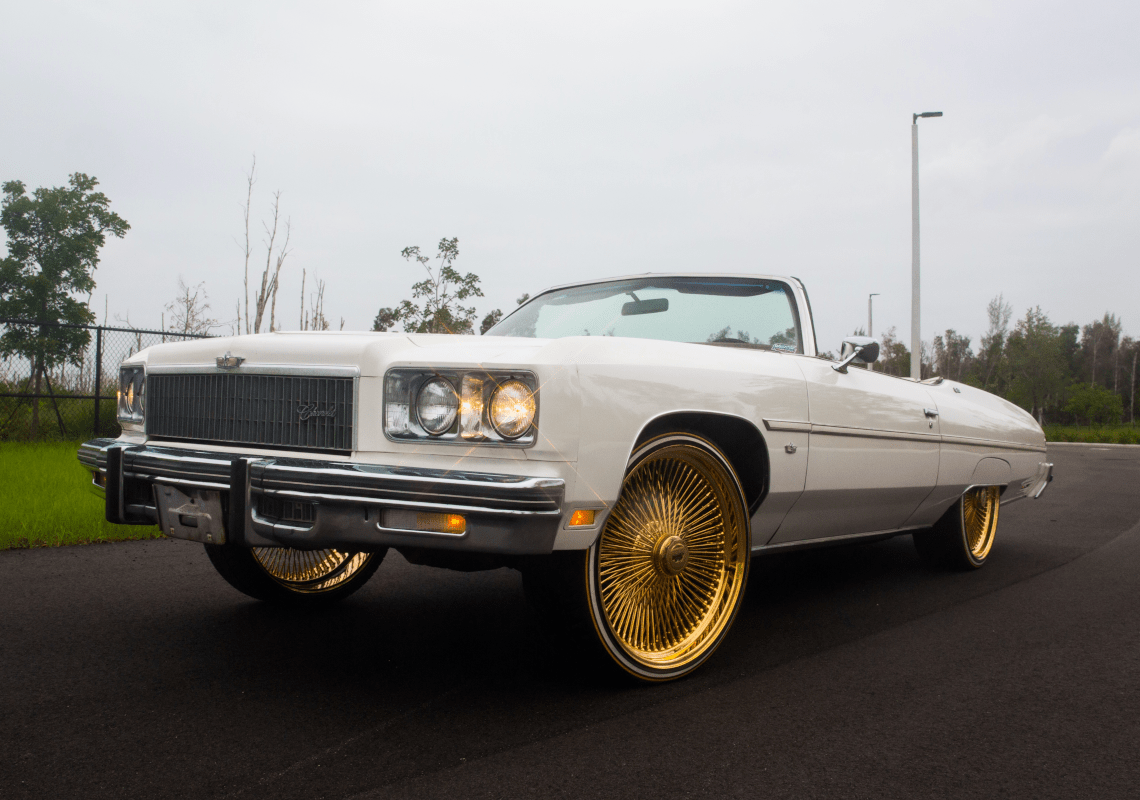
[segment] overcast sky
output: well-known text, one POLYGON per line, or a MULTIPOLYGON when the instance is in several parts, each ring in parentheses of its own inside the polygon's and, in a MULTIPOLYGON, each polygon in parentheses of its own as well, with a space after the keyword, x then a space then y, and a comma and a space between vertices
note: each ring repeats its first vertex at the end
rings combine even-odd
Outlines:
POLYGON ((243 173, 257 154, 254 220, 267 216, 274 189, 294 229, 277 308, 284 328, 297 328, 301 269, 325 279, 327 316, 351 329, 369 328, 378 307, 396 304, 420 275, 398 255, 409 244, 434 252, 440 237, 459 237, 459 269, 480 274, 486 294, 477 309, 511 308, 519 294, 578 279, 650 271, 749 272, 798 275, 811 293, 822 348, 837 350, 841 337, 866 324, 867 294, 876 291, 875 333, 893 325, 909 340, 910 256, 910 113, 941 109, 945 118, 920 122, 924 339, 949 327, 979 338, 989 298, 1003 292, 1018 316, 1038 304, 1058 323, 1086 323, 1110 310, 1123 317, 1125 331, 1140 335, 1140 6, 1133 2, 900 2, 502 3, 58 3, 41 0, 0 7, 0 180, 21 179, 31 187, 63 184, 75 170, 94 175, 132 230, 104 249, 93 306, 150 328, 176 293, 178 278, 205 283, 216 317, 227 320, 241 294, 243 173))

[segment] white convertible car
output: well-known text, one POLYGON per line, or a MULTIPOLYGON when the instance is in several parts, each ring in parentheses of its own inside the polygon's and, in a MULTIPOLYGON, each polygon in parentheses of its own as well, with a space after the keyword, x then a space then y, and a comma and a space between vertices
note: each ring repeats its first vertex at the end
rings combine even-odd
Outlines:
POLYGON ((963 569, 982 567, 990 554, 1001 504, 1040 494, 1052 477, 1042 430, 1025 411, 981 390, 939 378, 917 382, 868 370, 879 349, 870 338, 847 339, 838 362, 818 356, 808 296, 798 279, 748 275, 648 274, 551 288, 520 307, 483 336, 386 333, 277 333, 154 346, 135 355, 120 368, 119 439, 93 439, 78 451, 113 523, 158 524, 167 536, 202 542, 215 568, 234 588, 261 600, 313 604, 343 598, 369 579, 390 547, 414 563, 462 569, 517 567, 529 596, 581 633, 603 660, 644 681, 669 680, 696 670, 724 640, 742 600, 752 557, 796 548, 910 534, 926 560, 963 569))

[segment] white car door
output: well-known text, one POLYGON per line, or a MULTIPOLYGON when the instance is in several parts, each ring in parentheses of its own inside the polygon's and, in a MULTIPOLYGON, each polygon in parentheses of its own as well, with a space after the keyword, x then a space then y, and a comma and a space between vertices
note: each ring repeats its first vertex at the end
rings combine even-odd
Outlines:
POLYGON ((805 490, 768 544, 828 538, 901 528, 937 484, 940 438, 937 407, 926 385, 852 366, 844 374, 835 370, 831 361, 806 357, 795 358, 807 382, 810 423, 808 466, 805 490))

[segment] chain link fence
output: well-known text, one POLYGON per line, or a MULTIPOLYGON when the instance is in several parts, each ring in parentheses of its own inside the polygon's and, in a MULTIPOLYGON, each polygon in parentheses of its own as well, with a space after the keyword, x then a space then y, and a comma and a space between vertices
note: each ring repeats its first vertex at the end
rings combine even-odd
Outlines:
POLYGON ((120 430, 116 420, 119 364, 127 358, 145 348, 156 344, 208 337, 201 335, 104 326, 78 325, 0 318, 0 440, 75 440, 96 436, 119 436, 120 430), (35 368, 34 347, 16 345, 18 340, 26 341, 31 337, 48 341, 64 337, 73 342, 78 338, 79 356, 40 370, 35 368))

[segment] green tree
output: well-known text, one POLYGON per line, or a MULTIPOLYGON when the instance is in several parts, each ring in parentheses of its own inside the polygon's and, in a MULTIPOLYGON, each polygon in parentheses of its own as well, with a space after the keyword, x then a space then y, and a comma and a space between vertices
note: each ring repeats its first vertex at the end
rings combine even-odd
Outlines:
MULTIPOLYGON (((480 335, 485 334, 500 321, 504 315, 501 309, 495 309, 485 316, 480 326, 480 335)), ((515 301, 519 307, 530 299, 529 293, 525 293, 515 301)))
POLYGON ((1012 316, 1012 307, 1004 299, 1003 295, 999 294, 991 300, 987 306, 988 326, 986 333, 981 337, 979 350, 973 362, 973 368, 966 381, 992 392, 1001 374, 1000 367, 1003 358, 1009 326, 1012 316))
POLYGON ((1063 411, 1074 414, 1078 420, 1083 420, 1094 426, 1106 423, 1119 422, 1123 412, 1123 404, 1120 397, 1099 384, 1086 385, 1082 383, 1075 386, 1063 411))
MULTIPOLYGON (((29 197, 21 180, 4 183, 0 222, 6 233, 8 254, 0 263, 0 317, 24 318, 43 323, 89 324, 95 318, 87 306, 73 295, 90 295, 95 286, 93 273, 99 262, 99 254, 108 234, 122 238, 131 226, 110 209, 110 201, 103 192, 94 191, 99 181, 80 172, 70 175, 68 186, 36 189, 29 197)), ((90 338, 88 331, 78 328, 40 326, 9 326, 0 339, 0 353, 21 355, 31 360, 35 395, 40 393, 45 372, 60 363, 79 363, 90 338)), ((33 400, 32 435, 39 429, 39 402, 33 400)))
POLYGON ((898 339, 896 328, 892 326, 882 334, 880 350, 880 357, 876 363, 875 370, 891 375, 900 376, 908 376, 910 372, 910 350, 898 339))
POLYGON ((1045 406, 1059 399, 1068 383, 1069 373, 1064 351, 1064 343, 1061 329, 1053 325, 1046 314, 1038 307, 1027 310, 1026 317, 1019 321, 1007 339, 1005 364, 1007 371, 1008 398, 1032 413, 1043 424, 1045 406))
POLYGON ((1082 351, 1090 385, 1098 383, 1098 375, 1102 384, 1106 386, 1116 383, 1115 357, 1118 352, 1122 325, 1120 319, 1113 314, 1106 312, 1102 320, 1098 320, 1084 327, 1081 332, 1080 346, 1082 351))
POLYGON ((386 331, 401 323, 405 332, 472 334, 476 314, 475 307, 462 307, 461 302, 473 297, 482 297, 483 293, 479 285, 480 278, 471 272, 463 276, 452 266, 459 255, 457 238, 442 238, 439 244, 436 259, 441 263, 433 269, 430 258, 422 254, 419 247, 407 247, 400 253, 406 260, 420 264, 428 277, 412 286, 412 300, 403 300, 398 306, 380 309, 374 321, 373 331, 386 331))
POLYGON ((974 359, 970 337, 959 335, 952 329, 947 329, 944 336, 936 335, 933 342, 933 369, 944 378, 960 381, 970 372, 974 359))

